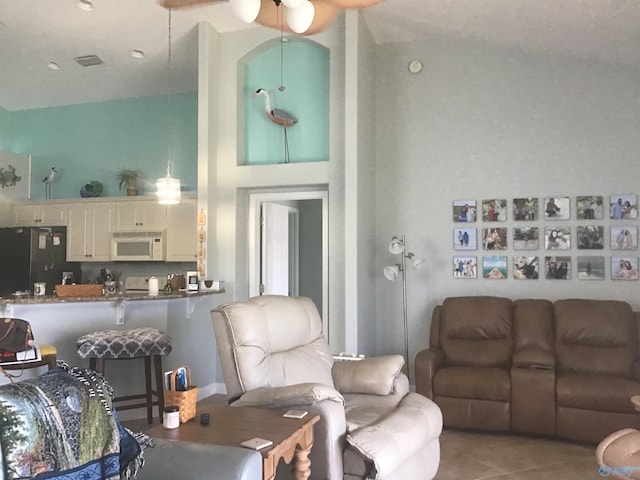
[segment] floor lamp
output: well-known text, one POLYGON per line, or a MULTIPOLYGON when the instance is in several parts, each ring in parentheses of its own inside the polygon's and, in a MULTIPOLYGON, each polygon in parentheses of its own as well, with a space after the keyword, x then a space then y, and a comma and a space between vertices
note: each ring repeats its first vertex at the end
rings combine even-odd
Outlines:
POLYGON ((393 281, 397 280, 399 275, 402 274, 403 308, 404 348, 405 346, 405 359, 407 375, 409 375, 409 348, 408 327, 407 304, 406 270, 407 260, 408 260, 413 270, 419 268, 425 263, 425 259, 417 256, 413 253, 406 250, 406 239, 404 234, 399 237, 393 236, 388 248, 390 253, 397 255, 401 255, 401 262, 394 265, 384 267, 383 271, 384 275, 388 280, 393 281))

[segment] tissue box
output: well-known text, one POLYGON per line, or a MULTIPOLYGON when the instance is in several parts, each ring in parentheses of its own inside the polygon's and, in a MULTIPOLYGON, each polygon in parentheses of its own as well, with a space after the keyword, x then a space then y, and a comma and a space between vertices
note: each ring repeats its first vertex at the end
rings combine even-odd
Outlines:
POLYGON ((218 280, 201 280, 200 283, 200 291, 219 291, 224 290, 224 281, 218 280))

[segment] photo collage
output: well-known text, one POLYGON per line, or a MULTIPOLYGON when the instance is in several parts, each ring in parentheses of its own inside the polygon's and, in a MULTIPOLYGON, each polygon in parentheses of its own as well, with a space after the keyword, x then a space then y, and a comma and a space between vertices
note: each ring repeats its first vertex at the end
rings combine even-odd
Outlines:
POLYGON ((453 248, 456 252, 453 258, 453 277, 463 279, 473 278, 530 280, 537 279, 562 280, 605 280, 605 262, 610 262, 610 279, 615 280, 638 280, 638 214, 637 195, 618 194, 607 196, 596 195, 571 197, 567 196, 517 198, 509 199, 453 200, 453 248), (507 250, 518 251, 509 262, 507 250), (603 255, 597 255, 598 251, 610 250, 608 259, 603 255), (473 251, 483 251, 480 261, 473 251), (562 224, 573 219, 577 225, 562 224), (506 226, 507 222, 513 222, 511 227, 506 226))

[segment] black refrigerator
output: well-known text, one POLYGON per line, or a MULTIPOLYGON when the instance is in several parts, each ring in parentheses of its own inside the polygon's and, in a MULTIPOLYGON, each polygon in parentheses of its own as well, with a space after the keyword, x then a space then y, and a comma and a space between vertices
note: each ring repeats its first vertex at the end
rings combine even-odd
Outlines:
MULTIPOLYGON (((29 290, 33 293, 34 283, 43 281, 46 285, 46 294, 51 295, 54 291, 55 285, 63 283, 63 272, 71 272, 74 281, 81 284, 81 262, 66 262, 66 249, 67 231, 66 227, 15 227, 11 228, 0 228, 0 296, 8 296, 13 292, 29 290)), ((68 279, 65 283, 72 283, 68 279)))

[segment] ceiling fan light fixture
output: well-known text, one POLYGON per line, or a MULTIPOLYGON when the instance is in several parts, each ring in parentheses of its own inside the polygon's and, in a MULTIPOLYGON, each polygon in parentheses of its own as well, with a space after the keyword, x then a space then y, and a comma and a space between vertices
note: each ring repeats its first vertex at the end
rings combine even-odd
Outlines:
POLYGON ((94 7, 93 3, 89 0, 78 0, 76 4, 79 8, 85 11, 92 11, 94 7))
POLYGON ((242 21, 246 23, 251 23, 255 21, 259 13, 261 5, 261 0, 230 0, 230 4, 235 15, 242 21))
POLYGON ((315 9, 312 3, 308 0, 303 0, 296 8, 287 8, 285 12, 285 16, 288 26, 296 33, 301 34, 307 31, 312 24, 315 14, 315 9))
POLYGON ((303 1, 307 1, 305 0, 282 0, 282 3, 288 8, 295 8, 299 6, 303 1))

